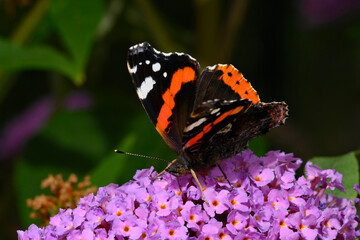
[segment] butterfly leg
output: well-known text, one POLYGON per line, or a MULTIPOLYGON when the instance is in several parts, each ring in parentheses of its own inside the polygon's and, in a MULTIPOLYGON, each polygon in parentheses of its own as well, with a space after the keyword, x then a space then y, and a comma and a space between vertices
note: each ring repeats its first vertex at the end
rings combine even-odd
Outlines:
POLYGON ((200 189, 202 196, 203 200, 209 205, 209 203, 207 201, 203 192, 203 189, 197 177, 195 172, 193 171, 195 170, 190 169, 190 171, 197 184, 200 189))
POLYGON ((234 188, 232 184, 230 182, 225 173, 219 164, 216 164, 217 166, 220 170, 227 181, 233 190, 234 190, 234 188))
MULTIPOLYGON (((153 181, 158 178, 168 170, 166 169, 169 169, 177 160, 178 159, 174 159, 164 170, 157 174, 158 175, 154 177, 153 180, 153 181)), ((172 175, 174 175, 173 173, 172 175)))

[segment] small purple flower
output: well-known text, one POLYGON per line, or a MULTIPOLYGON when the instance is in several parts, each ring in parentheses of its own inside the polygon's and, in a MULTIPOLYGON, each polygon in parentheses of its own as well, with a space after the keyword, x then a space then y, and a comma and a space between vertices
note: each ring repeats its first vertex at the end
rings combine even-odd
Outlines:
MULTIPOLYGON (((228 184, 221 171, 214 169, 206 176, 199 176, 199 180, 204 188, 204 194, 209 205, 202 198, 201 193, 193 178, 189 175, 177 178, 167 173, 160 179, 152 180, 157 173, 152 169, 138 170, 133 180, 121 186, 113 184, 100 188, 95 196, 91 194, 83 198, 75 209, 60 210, 58 214, 51 218, 50 225, 42 228, 32 225, 25 231, 18 231, 18 239, 104 239, 108 240, 121 239, 220 239, 224 240, 263 239, 286 239, 290 240, 307 239, 353 239, 360 234, 356 229, 358 225, 358 219, 353 201, 335 197, 324 190, 343 189, 341 182, 342 176, 334 170, 323 170, 309 163, 305 166, 307 175, 296 179, 295 172, 301 165, 301 160, 296 158, 291 154, 285 154, 278 151, 269 152, 265 157, 257 157, 251 151, 247 150, 220 164, 234 189, 228 184)), ((359 185, 353 188, 360 192, 359 185)), ((360 202, 357 198, 356 203, 360 202)))
POLYGON ((308 24, 313 25, 319 25, 334 21, 343 17, 347 15, 351 15, 352 13, 355 17, 357 15, 360 9, 360 2, 357 0, 301 0, 300 3, 300 11, 308 24))
POLYGON ((209 188, 204 191, 204 194, 206 198, 209 203, 209 205, 205 203, 203 205, 205 210, 208 214, 210 217, 214 217, 215 213, 217 214, 221 214, 227 210, 229 206, 226 206, 225 202, 227 198, 229 191, 225 190, 221 190, 220 192, 216 192, 213 188, 209 188))
POLYGON ((177 239, 186 239, 187 237, 187 228, 179 223, 178 221, 174 220, 172 221, 167 222, 164 224, 160 225, 159 231, 160 233, 160 238, 158 239, 172 239, 170 240, 177 239))
POLYGON ((190 229, 197 231, 206 223, 209 222, 209 216, 203 211, 201 206, 199 205, 195 205, 193 202, 189 201, 183 207, 183 211, 182 209, 181 214, 183 218, 187 223, 187 227, 190 229))

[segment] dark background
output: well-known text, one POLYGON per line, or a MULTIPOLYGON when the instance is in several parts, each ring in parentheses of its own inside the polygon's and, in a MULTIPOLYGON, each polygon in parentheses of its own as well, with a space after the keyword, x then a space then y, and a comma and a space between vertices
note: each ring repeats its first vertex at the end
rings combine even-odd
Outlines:
POLYGON ((151 124, 141 106, 126 68, 126 55, 129 47, 146 40, 159 50, 167 52, 175 51, 188 53, 199 60, 202 67, 219 63, 231 63, 240 70, 258 92, 263 102, 284 101, 289 105, 290 115, 285 125, 271 131, 266 137, 258 139, 251 146, 259 155, 270 150, 281 150, 306 160, 315 156, 335 156, 359 149, 360 117, 359 101, 360 97, 360 4, 357 0, 240 1, 209 0, 187 1, 112 0, 102 1, 38 0, 0 0, 0 209, 0 233, 3 239, 16 239, 16 229, 27 229, 34 220, 28 218, 29 212, 26 206, 26 199, 41 193, 40 181, 50 174, 62 173, 66 177, 73 172, 81 178, 86 174, 91 174, 94 185, 104 186, 112 182, 120 184, 130 180, 137 169, 154 165, 159 172, 165 165, 159 161, 123 156, 113 153, 113 149, 118 148, 122 150, 159 157, 170 160, 176 157, 163 142, 151 124), (43 48, 51 49, 66 59, 61 61, 43 48))

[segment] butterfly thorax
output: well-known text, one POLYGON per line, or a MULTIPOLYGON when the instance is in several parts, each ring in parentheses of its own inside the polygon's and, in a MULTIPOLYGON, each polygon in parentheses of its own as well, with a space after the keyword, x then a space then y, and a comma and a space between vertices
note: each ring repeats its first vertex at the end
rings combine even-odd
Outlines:
POLYGON ((165 170, 169 173, 175 176, 182 176, 190 172, 191 168, 189 159, 188 158, 185 153, 181 153, 176 159, 171 162, 165 170))

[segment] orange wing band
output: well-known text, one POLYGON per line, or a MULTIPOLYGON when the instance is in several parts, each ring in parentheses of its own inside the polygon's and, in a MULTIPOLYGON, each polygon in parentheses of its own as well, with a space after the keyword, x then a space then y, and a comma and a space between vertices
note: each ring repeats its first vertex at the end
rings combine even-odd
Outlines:
POLYGON ((244 106, 239 106, 220 115, 215 121, 204 126, 203 130, 194 137, 192 138, 186 143, 184 148, 188 148, 200 142, 204 135, 205 134, 210 131, 213 127, 215 125, 219 123, 225 119, 227 117, 238 113, 243 110, 244 106))
POLYGON ((171 85, 162 96, 164 103, 161 108, 157 120, 156 128, 160 134, 164 132, 168 132, 169 131, 168 127, 170 123, 169 118, 171 117, 173 108, 175 107, 175 101, 174 99, 176 95, 180 90, 182 85, 189 82, 194 81, 196 76, 194 69, 190 67, 186 67, 178 70, 173 74, 171 81, 171 85))
POLYGON ((232 90, 239 94, 242 99, 247 99, 251 100, 254 105, 260 101, 259 97, 257 93, 251 85, 236 68, 231 65, 218 65, 217 70, 219 70, 223 71, 223 75, 221 77, 224 82, 229 86, 233 89, 232 90))

